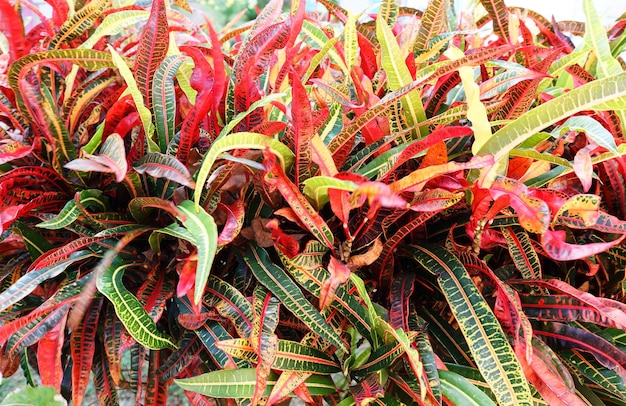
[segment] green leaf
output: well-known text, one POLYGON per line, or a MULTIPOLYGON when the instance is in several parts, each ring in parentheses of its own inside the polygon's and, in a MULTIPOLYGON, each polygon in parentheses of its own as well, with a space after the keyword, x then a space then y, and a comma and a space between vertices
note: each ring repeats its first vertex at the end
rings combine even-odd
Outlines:
POLYGON ((241 132, 228 135, 212 143, 211 147, 204 157, 196 176, 196 190, 194 197, 196 207, 199 207, 199 203, 201 198, 204 185, 208 178, 213 165, 222 153, 236 149, 252 149, 263 150, 268 147, 279 159, 284 170, 288 170, 294 162, 294 154, 288 147, 277 140, 262 134, 247 132, 241 132))
POLYGON ((155 121, 160 150, 163 153, 167 151, 167 147, 175 134, 175 120, 177 103, 173 78, 176 74, 181 64, 185 61, 185 57, 181 55, 171 55, 165 58, 154 74, 152 85, 152 98, 155 121))
MULTIPOLYGON (((245 398, 253 398, 256 386, 256 369, 250 368, 244 369, 226 370, 214 371, 191 378, 173 380, 176 384, 185 390, 192 391, 216 398, 228 398, 232 399, 245 398)), ((327 376, 313 375, 304 383, 312 396, 321 396, 336 393, 337 389, 331 378, 327 376)), ((277 379, 276 373, 271 373, 267 381, 267 385, 265 395, 269 395, 277 379)))
POLYGON ((26 386, 18 390, 9 394, 0 404, 9 406, 24 405, 53 406, 66 406, 67 402, 63 398, 52 386, 44 386, 36 387, 26 386))
MULTIPOLYGON (((387 75, 387 85, 391 91, 396 91, 401 89, 405 86, 410 85, 413 81, 411 74, 405 63, 405 58, 402 54, 401 50, 391 29, 383 19, 376 19, 376 34, 382 48, 382 65, 387 75)), ((421 97, 417 89, 411 91, 400 99, 405 113, 405 117, 410 127, 412 127, 426 120, 426 115, 422 104, 421 97)), ((427 127, 423 126, 419 128, 421 136, 427 136, 427 127)))
POLYGON ((441 247, 429 244, 420 246, 410 246, 406 249, 424 268, 435 274, 442 291, 445 296, 465 338, 478 368, 500 403, 510 405, 531 405, 532 396, 523 372, 512 348, 495 315, 474 284, 466 270, 456 257, 441 247))
POLYGON ((97 27, 79 47, 87 49, 91 48, 102 38, 106 36, 118 35, 124 28, 132 27, 141 22, 145 22, 149 16, 149 12, 145 10, 124 10, 116 12, 107 15, 97 27))
POLYGON ((626 96, 626 72, 608 78, 596 80, 576 88, 534 108, 494 133, 490 140, 478 150, 475 154, 494 154, 497 162, 507 157, 510 151, 529 138, 549 126, 574 114, 584 110, 589 110, 602 103, 608 102, 622 96, 626 96))
POLYGON ((353 191, 357 189, 357 185, 350 181, 338 179, 326 176, 316 176, 306 179, 303 183, 304 187, 303 194, 316 203, 316 207, 320 209, 327 203, 329 202, 328 189, 335 189, 349 191, 353 191))
POLYGON ((263 248, 249 244, 246 248, 243 254, 243 259, 261 284, 265 286, 282 302, 284 306, 307 325, 310 329, 324 338, 340 349, 346 350, 345 344, 316 308, 307 300, 300 289, 284 270, 272 262, 268 254, 263 248))
POLYGON ((613 134, 609 131, 601 124, 593 118, 588 116, 576 116, 568 119, 563 124, 553 131, 553 133, 562 134, 570 130, 574 131, 585 132, 588 138, 599 145, 616 154, 620 153, 617 148, 613 134))
POLYGON ((150 111, 144 103, 143 97, 131 70, 126 62, 109 43, 108 46, 113 61, 116 67, 117 67, 127 86, 127 90, 131 95, 141 119, 142 125, 147 138, 151 139, 154 128, 152 121, 152 115, 150 111))
POLYGON ((116 67, 112 60, 111 54, 101 51, 82 49, 64 49, 62 50, 55 50, 29 54, 12 63, 9 69, 8 78, 10 84, 13 89, 19 89, 18 82, 26 73, 28 69, 40 63, 61 62, 69 62, 73 64, 89 70, 94 70, 116 67))
POLYGON ((156 350, 167 348, 173 349, 177 348, 172 338, 158 330, 155 323, 136 297, 125 288, 122 282, 123 273, 125 268, 133 265, 135 263, 125 262, 117 255, 113 260, 111 264, 97 280, 96 285, 98 290, 113 304, 116 314, 130 335, 139 343, 148 348, 156 350))
POLYGON ((88 3, 65 21, 57 33, 52 39, 49 46, 52 49, 56 49, 60 47, 60 45, 67 43, 73 39, 84 33, 87 29, 91 28, 93 24, 110 5, 109 1, 105 0, 96 0, 88 3))
POLYGON ((204 291, 210 272, 217 249, 217 245, 218 235, 217 226, 212 216, 207 213, 202 207, 194 208, 194 203, 186 199, 177 206, 182 215, 179 219, 183 224, 185 228, 193 237, 193 241, 190 241, 198 248, 198 258, 195 281, 194 300, 196 304, 201 303, 204 291))
POLYGON ((101 190, 95 189, 87 189, 78 193, 76 198, 67 202, 64 207, 58 215, 51 219, 38 224, 36 227, 48 229, 61 229, 67 227, 79 218, 81 212, 78 206, 77 201, 85 208, 96 209, 102 211, 106 210, 108 207, 108 200, 101 190))
POLYGON ((440 33, 441 29, 445 26, 446 20, 446 10, 449 4, 446 0, 433 0, 428 2, 428 4, 422 16, 419 31, 414 46, 414 50, 428 50, 431 39, 440 33))
POLYGON ((475 386, 462 376, 454 372, 443 370, 439 370, 439 375, 442 392, 446 399, 455 405, 472 406, 470 405, 483 406, 495 406, 495 403, 481 390, 475 386))
MULTIPOLYGON (((307 20, 303 20, 302 31, 306 36, 307 40, 311 41, 324 50, 328 42, 330 41, 326 33, 317 25, 307 20)), ((332 62, 338 66, 346 77, 350 77, 350 71, 342 58, 333 47, 328 49, 328 55, 332 62)))
MULTIPOLYGON (((340 372, 341 368, 337 362, 320 350, 293 341, 283 340, 279 339, 276 353, 272 365, 272 369, 282 371, 296 371, 323 374, 328 374, 340 372)), ((245 359, 256 365, 258 362, 258 354, 254 349, 249 339, 245 338, 236 339, 218 342, 217 347, 235 357, 245 359)))

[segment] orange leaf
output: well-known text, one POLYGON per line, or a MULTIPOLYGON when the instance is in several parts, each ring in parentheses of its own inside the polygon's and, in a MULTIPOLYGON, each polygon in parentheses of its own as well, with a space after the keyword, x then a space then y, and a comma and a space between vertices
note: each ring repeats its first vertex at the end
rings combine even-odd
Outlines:
POLYGON ((319 298, 320 298, 320 307, 323 309, 328 307, 333 301, 335 297, 335 292, 338 286, 348 281, 351 274, 350 268, 344 263, 332 256, 331 255, 328 270, 331 275, 322 285, 319 298))

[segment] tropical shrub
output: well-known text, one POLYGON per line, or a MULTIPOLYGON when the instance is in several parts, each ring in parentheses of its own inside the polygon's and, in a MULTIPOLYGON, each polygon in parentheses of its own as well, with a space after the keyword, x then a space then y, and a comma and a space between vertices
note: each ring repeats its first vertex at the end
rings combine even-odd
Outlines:
POLYGON ((251 24, 217 34, 211 26, 191 23, 187 3, 155 0, 150 4, 101 0, 75 3, 51 2, 54 14, 26 24, 30 3, 0 0, 6 70, 0 93, 1 176, 0 369, 8 377, 21 366, 29 380, 33 372, 75 404, 81 404, 91 372, 100 403, 117 404, 120 389, 130 389, 140 404, 165 404, 170 384, 181 386, 193 404, 277 404, 294 395, 312 404, 592 404, 626 403, 625 204, 626 75, 620 54, 626 50, 626 17, 604 30, 590 0, 584 2, 587 23, 554 23, 527 9, 507 8, 502 0, 481 1, 485 16, 454 15, 448 1, 432 0, 423 12, 386 0, 375 15, 356 16, 327 0, 320 0, 327 14, 308 13, 302 0, 283 13, 282 0, 272 0, 251 24), (130 370, 121 371, 122 355, 130 357, 130 370))

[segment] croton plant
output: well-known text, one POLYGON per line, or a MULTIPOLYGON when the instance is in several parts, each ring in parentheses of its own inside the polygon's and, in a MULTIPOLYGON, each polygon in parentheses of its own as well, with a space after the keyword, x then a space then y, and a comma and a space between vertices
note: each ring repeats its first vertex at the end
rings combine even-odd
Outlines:
POLYGON ((35 374, 76 405, 82 404, 89 381, 102 405, 118 405, 120 392, 131 390, 138 404, 166 404, 170 385, 180 386, 193 405, 284 404, 292 398, 319 405, 604 405, 626 405, 626 159, 626 71, 626 14, 606 30, 589 0, 583 1, 586 22, 554 22, 528 9, 507 7, 503 0, 481 0, 474 10, 456 15, 452 0, 431 0, 424 11, 399 6, 395 0, 384 0, 375 13, 352 14, 328 0, 306 7, 304 1, 271 0, 251 23, 230 25, 221 32, 198 20, 185 1, 47 0, 52 12, 45 16, 28 0, 0 0, 1 57, 0 102, 0 370, 5 378, 20 370, 32 385, 35 374))

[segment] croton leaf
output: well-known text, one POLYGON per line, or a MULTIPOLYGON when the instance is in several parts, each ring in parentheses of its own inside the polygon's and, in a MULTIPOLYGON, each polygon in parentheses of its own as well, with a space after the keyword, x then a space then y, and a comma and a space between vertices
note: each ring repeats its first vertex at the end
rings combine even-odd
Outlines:
MULTIPOLYGON (((507 338, 493 312, 474 284, 466 270, 456 257, 439 246, 430 245, 412 246, 407 249, 424 268, 437 275, 438 282, 466 339, 477 366, 499 402, 508 404, 531 405, 532 396, 521 367, 507 338)), ((442 382, 442 390, 445 396, 446 391, 442 382)))
POLYGON ((19 279, 8 288, 0 294, 0 311, 4 310, 21 300, 34 290, 40 283, 58 275, 77 262, 81 261, 94 256, 93 252, 86 250, 82 250, 73 253, 65 260, 47 267, 28 272, 19 279))
POLYGON ((626 237, 626 234, 612 241, 606 242, 591 243, 582 245, 573 244, 566 242, 566 232, 563 230, 546 230, 541 239, 541 243, 546 253, 552 258, 559 261, 568 261, 580 259, 601 253, 618 244, 626 237))
POLYGON ((125 268, 134 264, 122 260, 118 255, 113 260, 111 264, 97 280, 96 285, 99 291, 108 298, 113 305, 117 315, 124 325, 130 334, 137 342, 150 349, 177 348, 172 338, 158 330, 154 322, 143 308, 138 299, 130 292, 125 288, 122 282, 122 278, 125 268))
POLYGON ((243 256, 243 260, 250 268, 259 281, 264 285, 297 317, 307 324, 312 330, 326 339, 338 348, 345 349, 345 345, 332 327, 328 324, 324 318, 305 297, 300 289, 290 277, 279 267, 269 260, 268 254, 263 248, 250 245, 247 246, 243 256))
POLYGON ((195 188, 195 184, 186 166, 184 165, 174 157, 157 152, 151 152, 153 153, 148 153, 138 161, 133 164, 136 171, 141 174, 148 174, 157 178, 164 178, 175 182, 193 189, 195 188))
MULTIPOLYGON (((191 378, 174 380, 174 382, 183 389, 200 393, 217 398, 235 399, 240 398, 252 398, 256 388, 256 370, 252 368, 215 371, 204 374, 191 378)), ((318 375, 313 375, 304 383, 312 396, 320 396, 335 393, 337 389, 330 376, 318 375)), ((265 395, 269 395, 277 379, 277 375, 272 372, 268 378, 265 395)))
POLYGON ((199 205, 204 185, 209 177, 213 165, 220 155, 228 151, 236 149, 256 149, 263 150, 268 148, 276 155, 284 170, 288 170, 294 162, 294 154, 288 147, 271 137, 266 136, 262 134, 246 132, 242 132, 229 135, 219 139, 211 144, 211 148, 204 156, 201 164, 196 176, 196 182, 199 187, 194 195, 195 205, 199 205))
POLYGON ((189 241, 197 247, 198 251, 198 261, 196 275, 194 297, 194 302, 197 304, 201 303, 202 297, 211 269, 217 249, 218 233, 216 224, 212 216, 203 209, 195 207, 193 202, 186 200, 177 205, 180 213, 179 219, 192 237, 189 241))
POLYGON ((128 167, 123 139, 116 132, 108 136, 101 148, 99 154, 94 155, 83 152, 84 158, 75 159, 65 164, 66 168, 78 171, 112 173, 114 174, 118 183, 122 182, 125 178, 128 167))
POLYGON ((7 140, 2 140, 0 143, 0 164, 6 163, 16 159, 22 158, 29 155, 33 150, 33 146, 25 144, 19 141, 7 140))
MULTIPOLYGON (((275 358, 272 364, 272 369, 282 371, 295 371, 308 372, 322 374, 328 374, 341 371, 338 363, 323 352, 296 342, 285 340, 278 340, 278 344, 275 358)), ((248 339, 241 338, 225 341, 221 341, 216 345, 221 349, 235 357, 239 358, 246 359, 255 364, 258 362, 258 356, 256 352, 248 339)))

